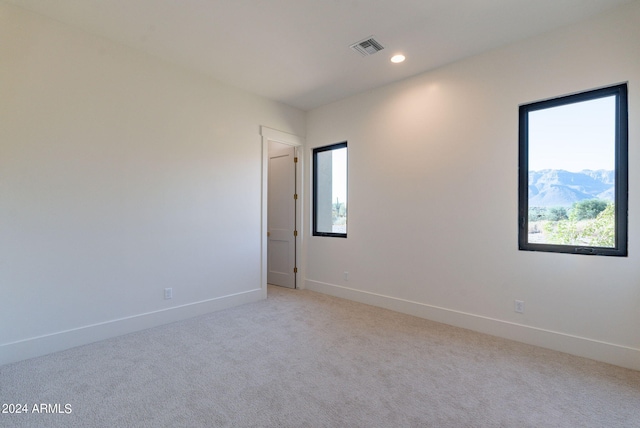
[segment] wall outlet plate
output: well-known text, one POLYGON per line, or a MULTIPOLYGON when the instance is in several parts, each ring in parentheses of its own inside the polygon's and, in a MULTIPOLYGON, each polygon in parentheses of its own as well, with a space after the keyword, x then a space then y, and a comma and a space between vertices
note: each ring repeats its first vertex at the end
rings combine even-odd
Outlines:
POLYGON ((514 311, 517 313, 524 313, 524 301, 519 300, 515 300, 514 303, 514 311))

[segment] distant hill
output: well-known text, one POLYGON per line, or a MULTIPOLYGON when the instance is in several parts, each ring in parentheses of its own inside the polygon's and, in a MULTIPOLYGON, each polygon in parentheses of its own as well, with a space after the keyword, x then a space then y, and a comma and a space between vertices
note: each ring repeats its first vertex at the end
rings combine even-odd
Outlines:
POLYGON ((529 207, 551 207, 560 206, 569 207, 575 202, 587 199, 601 199, 614 202, 614 171, 602 170, 584 170, 580 172, 571 172, 563 170, 547 170, 529 171, 529 207))

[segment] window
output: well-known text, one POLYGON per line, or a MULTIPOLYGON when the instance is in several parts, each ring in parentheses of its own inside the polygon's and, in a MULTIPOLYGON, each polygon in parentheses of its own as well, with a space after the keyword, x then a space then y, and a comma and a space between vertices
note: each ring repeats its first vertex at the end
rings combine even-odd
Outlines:
POLYGON ((347 142, 313 149, 313 236, 347 237, 347 142))
POLYGON ((617 256, 627 256, 628 119, 627 108, 627 84, 604 88, 519 106, 519 250, 617 256))

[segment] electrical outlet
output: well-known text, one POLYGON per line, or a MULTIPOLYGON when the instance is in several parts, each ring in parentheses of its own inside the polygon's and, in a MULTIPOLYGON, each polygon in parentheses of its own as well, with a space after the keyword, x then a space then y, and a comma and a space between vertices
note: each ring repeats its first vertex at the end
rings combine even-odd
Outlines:
POLYGON ((519 300, 515 300, 514 303, 514 311, 517 313, 524 313, 524 301, 519 300))
POLYGON ((345 281, 348 281, 349 279, 349 272, 347 271, 345 271, 343 275, 345 281))
POLYGON ((164 298, 167 299, 172 299, 172 288, 165 288, 164 291, 164 298))

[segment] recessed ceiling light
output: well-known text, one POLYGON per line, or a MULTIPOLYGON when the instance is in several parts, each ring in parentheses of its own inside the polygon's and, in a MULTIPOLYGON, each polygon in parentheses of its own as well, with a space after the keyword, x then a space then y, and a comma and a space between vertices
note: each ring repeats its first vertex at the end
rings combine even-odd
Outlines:
POLYGON ((401 54, 396 54, 398 55, 394 55, 391 59, 391 62, 396 63, 400 63, 404 61, 405 60, 405 56, 401 54))

